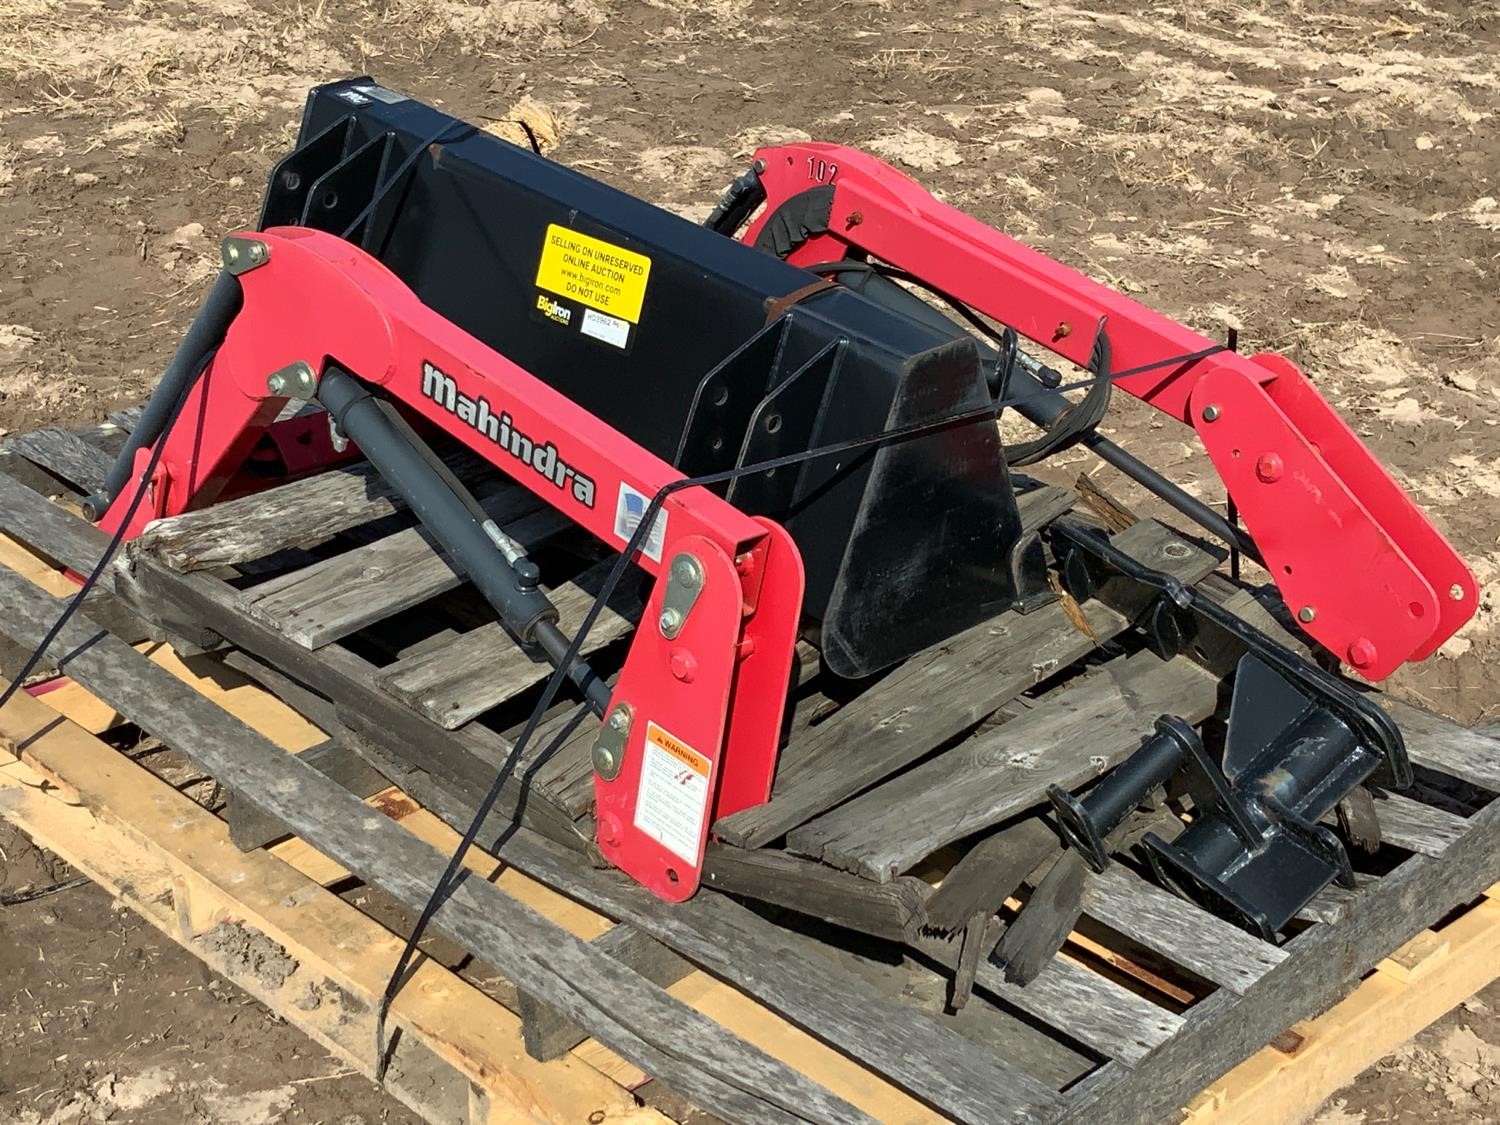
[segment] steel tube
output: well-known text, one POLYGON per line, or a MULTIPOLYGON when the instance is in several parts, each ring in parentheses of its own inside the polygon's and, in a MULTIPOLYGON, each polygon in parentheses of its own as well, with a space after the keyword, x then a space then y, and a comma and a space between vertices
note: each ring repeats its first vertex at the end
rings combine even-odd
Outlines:
POLYGON ((1182 766, 1199 738, 1192 727, 1177 716, 1165 715, 1158 718, 1154 735, 1138 750, 1101 779, 1081 800, 1059 786, 1050 786, 1048 792, 1064 837, 1096 871, 1103 871, 1108 864, 1107 837, 1154 789, 1163 784, 1182 766))
MULTIPOLYGON (((1208 506, 1109 439, 1096 431, 1084 436, 1082 443, 1103 460, 1134 480, 1182 514, 1258 563, 1264 563, 1258 547, 1246 533, 1208 506)), ((1071 403, 1062 393, 1042 386, 1031 374, 1017 367, 1011 389, 1017 400, 1013 408, 1037 426, 1048 427, 1071 403), (1015 383, 1025 379, 1028 385, 1018 393, 1015 383)))
POLYGON ((504 624, 524 643, 536 643, 539 624, 557 621, 558 611, 534 583, 527 583, 497 550, 460 497, 433 470, 421 451, 388 419, 379 404, 353 376, 330 363, 320 379, 317 396, 339 427, 359 448, 495 609, 504 624))
POLYGON ((100 492, 88 498, 83 506, 92 518, 98 519, 129 481, 137 452, 155 443, 177 403, 188 389, 203 357, 222 342, 229 326, 242 307, 243 295, 239 280, 226 270, 220 273, 200 307, 110 471, 100 492))

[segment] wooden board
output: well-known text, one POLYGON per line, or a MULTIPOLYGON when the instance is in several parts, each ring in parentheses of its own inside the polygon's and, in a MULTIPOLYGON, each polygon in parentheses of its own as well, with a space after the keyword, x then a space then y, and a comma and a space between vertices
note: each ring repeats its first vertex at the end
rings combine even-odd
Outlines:
POLYGON ((86 494, 98 491, 103 485, 114 458, 72 431, 52 428, 32 432, 7 440, 6 448, 45 468, 59 478, 86 494))
POLYGON ((1381 961, 1353 993, 1316 1018, 1295 1023, 1283 1039, 1290 1045, 1265 1048, 1215 1082, 1190 1102, 1182 1117, 1192 1125, 1253 1125, 1273 1121, 1300 1121, 1315 1112, 1328 1096, 1500 975, 1500 886, 1495 886, 1483 901, 1437 930, 1424 930, 1381 961))
MULTIPOLYGON (((0 812, 40 843, 75 865, 192 954, 254 995, 279 1015, 366 1075, 374 1077, 374 1010, 400 947, 398 938, 268 851, 241 853, 229 843, 223 822, 40 702, 19 694, 0 714, 4 737, 46 765, 50 776, 68 777, 78 803, 69 804, 48 791, 44 778, 0 749, 0 812), (295 970, 277 982, 233 954, 259 936, 296 963, 295 970)), ((405 1038, 385 1084, 402 1102, 431 1121, 495 1122, 515 1119, 640 1121, 659 1120, 613 1082, 572 1056, 542 1066, 526 1058, 519 1019, 430 959, 422 961, 391 1009, 390 1022, 405 1038), (471 1104, 470 1084, 480 1091, 471 1104)))
MULTIPOLYGON (((518 764, 540 793, 569 795, 558 805, 513 792, 492 819, 496 848, 465 860, 479 879, 440 910, 435 925, 516 980, 500 990, 531 1025, 522 1046, 633 1085, 653 1076, 727 1119, 926 1119, 935 1110, 967 1120, 1157 1120, 1285 1028, 1285 1021, 1337 998, 1404 938, 1454 911, 1496 861, 1494 805, 1481 796, 1436 808, 1419 790, 1375 802, 1395 870, 1352 891, 1321 895, 1311 927, 1281 949, 1256 941, 1155 888, 1127 865, 1063 880, 1053 914, 1027 905, 1007 947, 991 954, 1018 902, 981 901, 958 880, 950 900, 970 911, 941 935, 926 932, 933 893, 923 879, 889 872, 931 866, 922 856, 973 828, 941 817, 972 814, 989 827, 1032 808, 1038 786, 993 786, 989 767, 957 784, 921 757, 949 766, 980 742, 1017 754, 1033 743, 1069 746, 1065 715, 1103 674, 1123 686, 1095 724, 1150 727, 1142 715, 1181 700, 1141 696, 1140 654, 1001 710, 1020 690, 1047 681, 1127 624, 1113 609, 1060 603, 1065 651, 1023 645, 1028 618, 1001 618, 1005 639, 965 637, 886 677, 875 692, 829 698, 816 688, 797 705, 784 774, 816 785, 776 814, 795 817, 793 843, 861 810, 882 815, 870 793, 908 791, 907 820, 870 837, 902 858, 855 871, 886 871, 885 883, 780 851, 714 850, 709 883, 758 900, 753 910, 706 890, 685 907, 667 907, 573 852, 508 823, 518 808, 552 807, 575 842, 591 832, 586 820, 587 730, 566 762, 518 764), (911 1001, 947 987, 944 970, 959 969, 970 1003, 956 1016, 911 1001), (731 1027, 701 1004, 671 1006, 704 990, 757 1017, 731 1027), (1004 957, 1033 946, 1041 952, 1028 985, 1006 979, 1004 957), (691 1065, 678 1054, 667 1027, 709 1045, 691 1065), (868 952, 854 954, 849 931, 874 935, 868 952), (618 1052, 577 1036, 600 1029, 618 1052), (776 1036, 749 1035, 741 1026, 780 1027, 776 1036)), ((413 907, 471 802, 511 744, 478 722, 452 732, 389 696, 375 662, 427 659, 452 650, 465 627, 461 611, 448 627, 396 637, 340 634, 370 659, 333 640, 316 653, 244 611, 245 593, 206 573, 181 573, 137 549, 130 570, 108 570, 105 584, 174 633, 211 646, 227 635, 272 663, 257 667, 316 715, 317 753, 289 770, 273 743, 190 700, 197 672, 159 669, 114 636, 80 647, 87 614, 54 657, 116 699, 129 719, 171 736, 244 795, 304 834, 261 852, 305 872, 314 882, 363 877, 413 907), (428 757, 431 776, 407 765, 386 775, 407 788, 353 794, 334 776, 349 750, 379 758, 400 742, 428 757)), ((0 481, 0 528, 75 569, 97 557, 101 534, 22 487, 0 481)), ((1415 762, 1482 786, 1495 778, 1500 747, 1483 735, 1417 715, 1408 737, 1415 762)), ((347 534, 321 549, 339 561, 404 532, 391 507, 359 498, 346 482, 340 486, 359 510, 331 517, 347 534)), ((264 586, 261 552, 300 548, 271 519, 291 501, 280 489, 270 505, 242 513, 253 530, 230 549, 264 586)), ((1213 561, 1155 525, 1139 523, 1120 536, 1160 566, 1202 569, 1213 561)), ((81 785, 28 748, 4 776, 43 769, 53 801, 105 805, 108 795, 86 776, 81 785)), ((198 563, 192 536, 218 533, 214 522, 167 537, 165 552, 189 570, 198 563)), ((1381 971, 1422 973, 1428 945, 1417 945, 1381 971)), ((181 875, 185 918, 218 923, 192 900, 193 868, 181 875)), ((23 611, 19 625, 34 637, 47 615, 23 611)), ((424 541, 419 566, 446 565, 424 541)), ((0 582, 8 607, 21 588, 0 582)))
MULTIPOLYGON (((463 635, 450 644, 408 657, 383 670, 375 680, 382 688, 448 730, 456 728, 547 678, 553 668, 543 660, 532 660, 519 651, 511 635, 498 623, 488 623, 463 635)), ((617 587, 586 639, 580 655, 589 656, 630 632, 642 608, 637 583, 626 580, 617 587)), ((606 560, 549 593, 560 615, 560 627, 571 637, 592 605, 614 563, 606 560)))
MULTIPOLYGON (((853 1107, 673 1000, 655 986, 484 883, 463 882, 437 910, 445 927, 511 979, 527 979, 528 988, 611 1046, 722 1117, 793 1121, 810 1107, 827 1119, 863 1118, 853 1107), (665 1046, 685 1035, 693 1038, 698 1055, 688 1063, 665 1046), (641 1033, 654 1018, 662 1021, 655 1032, 641 1033)), ((422 908, 445 863, 441 855, 376 813, 330 780, 237 721, 79 616, 58 634, 58 651, 69 654, 66 671, 117 706, 124 705, 142 728, 183 751, 214 776, 243 793, 255 793, 257 802, 315 845, 413 910, 422 908)), ((38 643, 59 607, 11 572, 0 571, 0 598, 10 607, 6 631, 21 643, 38 643)))
MULTIPOLYGON (((335 556, 273 578, 252 588, 243 595, 243 606, 254 618, 274 627, 308 648, 317 648, 461 584, 462 577, 424 528, 409 526, 335 556)), ((513 536, 532 547, 543 530, 534 519, 526 527, 516 526, 540 505, 530 494, 514 486, 483 498, 482 507, 513 536)), ((544 522, 548 530, 559 526, 557 516, 544 522)))
POLYGON ((1147 651, 1117 659, 1046 698, 1042 704, 995 729, 980 733, 788 834, 788 849, 882 882, 908 869, 946 844, 988 828, 1047 801, 1048 785, 1077 788, 1137 750, 1156 716, 1170 713, 1196 725, 1215 710, 1219 691, 1216 679, 1184 657, 1164 662, 1147 651))
MULTIPOLYGON (((1466 963, 1466 967, 1469 972, 1469 977, 1473 978, 1476 974, 1480 975, 1493 974, 1495 962, 1494 963, 1493 950, 1491 953, 1485 960, 1484 967, 1481 972, 1473 966, 1473 963, 1466 963)), ((1094 1090, 1103 1088, 1097 1080, 1094 1082, 1085 1083, 1080 1089, 1085 1095, 1089 1095, 1094 1090)), ((189 919, 196 915, 202 920, 202 912, 195 907, 189 906, 184 906, 184 916, 189 916, 189 919)), ((1287 1076, 1284 1075, 1277 1078, 1278 1088, 1287 1084, 1287 1076)), ((1422 963, 1420 959, 1419 961, 1412 964, 1415 965, 1415 969, 1409 969, 1409 971, 1422 972, 1422 963)), ((514 1084, 507 1075, 507 1080, 505 1080, 505 1085, 509 1089, 514 1089, 514 1084)), ((1317 1080, 1315 1076, 1314 1079, 1308 1079, 1304 1082, 1312 1082, 1315 1090, 1317 1087, 1317 1080)), ((1194 1109, 1194 1113, 1202 1112, 1202 1104, 1194 1109)), ((1349 1035, 1346 1028, 1346 1031, 1343 1036, 1344 1040, 1349 1040, 1349 1035)), ((1262 1056, 1257 1056, 1257 1060, 1268 1058, 1264 1052, 1262 1056)), ((50 801, 59 803, 55 797, 53 798, 48 798, 50 801)), ((1356 1000, 1359 996, 1364 995, 1364 993, 1356 993, 1356 1000)), ((1281 1059, 1275 1059, 1276 1063, 1281 1064, 1281 1059)), ((1361 1041, 1363 1037, 1355 1037, 1357 1041, 1361 1041)), ((36 792, 39 793, 43 791, 37 787, 36 792)), ((112 788, 110 792, 117 792, 117 789, 112 788)), ((891 1118, 885 1118, 894 1120, 896 1116, 891 1116, 891 1118)), ((1233 1089, 1233 1086, 1227 1086, 1227 1089, 1233 1089)), ((1215 1094, 1214 1097, 1220 1098, 1220 1095, 1215 1094)), ((1265 1095, 1257 1095, 1257 1097, 1265 1097, 1265 1095)), ((211 911, 207 918, 211 918, 211 911)), ((563 1117, 558 1119, 568 1119, 563 1116, 563 1117)), ((1471 948, 1467 946, 1463 948, 1471 948)), ((1399 963, 1401 959, 1397 959, 1399 963)), ((292 1013, 296 1013, 295 1009, 292 1013)), ((1214 1094, 1212 1090, 1210 1094, 1214 1094)), ((1224 1101, 1222 1097, 1220 1101, 1224 1101)), ((1258 1118, 1250 1118, 1253 1119, 1260 1119, 1258 1118)), ((1256 1104, 1260 1103, 1252 1103, 1256 1104)))
MULTIPOLYGON (((1031 613, 986 622, 908 660, 880 682, 878 691, 868 691, 787 749, 779 766, 771 802, 724 818, 714 829, 723 840, 741 847, 759 847, 878 782, 980 722, 1006 702, 1092 651, 1099 643, 1121 633, 1128 622, 1112 610, 1093 601, 1080 608, 1067 599, 1031 613)), ((1116 544, 1142 561, 1189 581, 1213 570, 1214 560, 1155 523, 1143 523, 1115 537, 1116 544)))
MULTIPOLYGON (((129 545, 131 553, 159 558, 173 568, 185 572, 242 564, 292 546, 303 546, 404 509, 404 504, 373 467, 363 462, 348 468, 331 470, 258 493, 156 521, 129 545)), ((479 472, 484 463, 472 453, 462 452, 445 457, 446 464, 462 479, 479 472)))

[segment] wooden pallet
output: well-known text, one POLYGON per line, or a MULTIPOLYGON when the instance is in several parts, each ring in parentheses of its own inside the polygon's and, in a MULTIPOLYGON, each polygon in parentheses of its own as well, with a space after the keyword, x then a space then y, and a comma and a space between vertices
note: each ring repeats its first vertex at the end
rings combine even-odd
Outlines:
MULTIPOLYGON (((438 1044, 446 1025, 414 1016, 412 1040, 475 1086, 481 1113, 516 1089, 528 1115, 576 1119, 531 1088, 554 1062, 584 1066, 598 1041, 661 1089, 728 1120, 919 1120, 1156 1120, 1207 1089, 1194 1114, 1234 1104, 1219 1076, 1359 984, 1391 977, 1398 948, 1443 923, 1399 956, 1420 967, 1419 950, 1447 941, 1455 990, 1475 980, 1494 906, 1476 901, 1500 878, 1500 742, 1392 702, 1424 784, 1375 803, 1386 845, 1364 867, 1358 892, 1325 891, 1283 946, 1257 941, 1148 883, 1126 853, 1103 877, 1084 871, 1034 813, 1047 783, 1080 786, 1131 751, 1158 712, 1202 720, 1216 708, 1215 678, 1186 658, 1164 662, 1139 648, 1119 607, 1088 602, 1000 620, 915 658, 860 695, 823 685, 809 659, 771 804, 717 824, 706 891, 671 908, 589 863, 587 730, 548 760, 522 761, 493 820, 502 883, 466 882, 437 913, 436 926, 504 980, 490 1001, 515 1014, 494 1023, 530 1054, 513 1081, 505 1057, 438 1044), (1023 987, 1004 973, 1031 958, 1034 977, 1023 987), (705 1007, 691 989, 711 978, 720 999, 705 1007), (974 997, 956 1013, 942 1011, 945 991, 974 997), (729 995, 755 1016, 728 1019, 729 995)), ((190 757, 235 794, 229 826, 202 812, 219 841, 185 868, 148 827, 133 832, 173 885, 172 934, 190 944, 241 909, 212 889, 219 861, 284 873, 288 848, 317 871, 349 873, 411 911, 423 904, 460 824, 504 758, 545 669, 514 650, 378 482, 357 467, 158 524, 132 546, 129 568, 116 568, 51 652, 76 683, 43 696, 94 727, 121 716, 190 757), (188 657, 193 675, 143 639, 152 630, 217 655, 188 657)), ((66 511, 67 500, 101 480, 120 430, 108 427, 20 443, 0 455, 0 528, 26 549, 17 565, 59 593, 51 563, 86 571, 101 547, 101 533, 66 511)), ((538 548, 567 622, 588 603, 598 564, 555 520, 457 457, 499 519, 538 548)), ((137 813, 108 805, 126 761, 97 741, 75 763, 20 749, 83 814, 124 831, 137 813)), ((1257 602, 1210 573, 1216 560, 1186 539, 1148 521, 1122 530, 1115 541, 1160 569, 1171 569, 1271 628, 1257 602)), ((60 605, 13 571, 0 571, 1 629, 22 648, 37 643, 60 605)), ((322 971, 328 955, 260 906, 253 926, 322 971)), ((607 672, 639 603, 623 593, 593 659, 607 672)), ((363 1068, 372 1060, 351 1015, 347 1040, 308 1030, 363 1068)), ((1035 489, 1024 504, 1033 523, 1067 506, 1055 490, 1035 489)), ((57 849, 111 886, 122 885, 75 844, 57 849)), ((337 983, 367 1006, 381 972, 337 983)), ((1376 1057, 1394 1043, 1361 1033, 1376 1057)), ((598 1106, 606 1114, 631 1110, 629 1098, 598 1106)))
MULTIPOLYGON (((59 707, 97 725, 109 710, 87 692, 76 690, 35 700, 21 696, 0 715, 0 812, 41 844, 64 857, 178 943, 361 1072, 373 1076, 373 1012, 399 938, 328 890, 344 869, 297 839, 245 854, 232 847, 222 821, 72 721, 58 722, 59 707)), ((638 1106, 632 1092, 657 1100, 642 1074, 591 1040, 544 1064, 527 1057, 520 1018, 439 963, 427 960, 394 1005, 391 1024, 404 1032, 384 1085, 428 1122, 513 1120, 516 1115, 554 1121, 665 1120, 657 1111, 638 1106)), ((1195 1125, 1297 1120, 1360 1071, 1500 974, 1500 890, 1498 885, 1479 903, 1407 942, 1325 1015, 1300 1023, 1203 1092, 1182 1114, 1195 1125)), ((672 990, 685 1001, 884 1120, 919 1119, 922 1108, 733 989, 695 971, 672 990)), ((302 719, 247 682, 216 682, 162 651, 167 667, 196 690, 258 717, 259 725, 290 746, 306 740, 302 719)), ((503 889, 583 937, 616 932, 608 919, 567 902, 509 868, 498 879, 503 889)), ((378 801, 411 832, 441 847, 451 841, 451 830, 396 790, 378 801)))

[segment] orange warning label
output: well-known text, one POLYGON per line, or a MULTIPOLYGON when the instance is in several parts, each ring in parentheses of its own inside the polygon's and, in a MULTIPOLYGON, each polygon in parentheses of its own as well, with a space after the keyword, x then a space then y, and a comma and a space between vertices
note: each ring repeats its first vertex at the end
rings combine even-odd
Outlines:
POLYGON ((649 742, 670 754, 679 761, 704 777, 709 774, 710 764, 708 759, 662 729, 653 722, 648 722, 647 737, 649 742))
POLYGON ((648 721, 634 820, 636 827, 686 861, 696 866, 699 862, 711 787, 712 760, 652 722, 648 721))

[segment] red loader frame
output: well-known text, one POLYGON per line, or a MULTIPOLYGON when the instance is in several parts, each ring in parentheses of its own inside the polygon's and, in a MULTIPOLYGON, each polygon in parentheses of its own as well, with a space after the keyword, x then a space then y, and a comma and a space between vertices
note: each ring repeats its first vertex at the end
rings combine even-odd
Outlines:
MULTIPOLYGON (((239 274, 245 303, 167 436, 142 509, 126 532, 137 535, 150 520, 203 506, 220 496, 288 400, 267 381, 304 364, 313 382, 334 362, 463 443, 603 540, 623 549, 634 527, 624 517, 683 475, 575 403, 429 309, 381 262, 333 234, 284 226, 230 240, 261 244, 260 264, 239 274)), ((802 601, 802 562, 789 535, 770 520, 750 517, 701 487, 670 493, 657 524, 659 537, 634 560, 659 580, 636 631, 606 717, 605 739, 618 739, 620 769, 596 777, 598 843, 607 858, 664 899, 685 900, 699 885, 704 847, 712 821, 769 799, 802 601), (671 577, 687 574, 701 587, 679 621, 668 624, 671 577)), ((1474 613, 1477 586, 1455 552, 1294 366, 1278 356, 1223 353, 1121 379, 1119 386, 1197 429, 1289 603, 1312 635, 1372 679, 1430 653, 1474 613)), ((757 153, 770 211, 809 186, 834 189, 830 225, 793 250, 792 263, 812 266, 859 252, 892 264, 1080 365, 1088 364, 1098 326, 1106 326, 1119 371, 1202 350, 1214 343, 938 202, 905 176, 872 157, 839 146, 803 143, 757 153)), ((102 522, 115 530, 126 505, 116 502, 102 522)), ((151 451, 142 449, 134 467, 143 472, 151 451)), ((764 216, 744 236, 754 241, 764 216)))
MULTIPOLYGON (((1115 385, 1196 430, 1284 597, 1307 632, 1369 679, 1383 679, 1405 662, 1424 659, 1463 625, 1477 609, 1477 584, 1458 554, 1295 365, 1274 353, 1245 357, 1225 351, 1200 359, 1123 378, 1115 385)), ((833 202, 826 233, 814 233, 787 257, 791 263, 810 267, 861 252, 899 268, 1080 366, 1088 366, 1097 326, 1108 331, 1115 369, 1123 371, 1211 348, 1216 343, 934 199, 924 188, 882 161, 841 145, 805 143, 759 150, 755 158, 768 203, 743 237, 752 244, 776 207, 809 188, 832 186, 833 202)))
MULTIPOLYGON (((138 534, 151 519, 211 503, 288 400, 268 389, 268 378, 302 363, 318 376, 332 362, 355 374, 465 444, 607 543, 623 548, 635 527, 621 522, 629 497, 649 499, 683 475, 536 378, 429 309, 381 262, 333 234, 296 227, 231 237, 265 246, 264 264, 239 275, 245 304, 169 432, 144 505, 127 533, 138 534)), ((770 520, 749 517, 702 487, 672 491, 656 523, 660 540, 634 560, 652 576, 683 566, 697 570, 700 590, 678 626, 660 625, 669 581, 656 582, 614 692, 607 721, 622 740, 621 769, 611 780, 596 778, 598 841, 605 857, 664 899, 684 900, 697 889, 708 828, 715 819, 768 800, 803 599, 803 563, 787 532, 770 520)), ((115 531, 126 505, 117 502, 101 523, 115 531)), ((151 450, 138 452, 134 471, 144 471, 151 450)))

